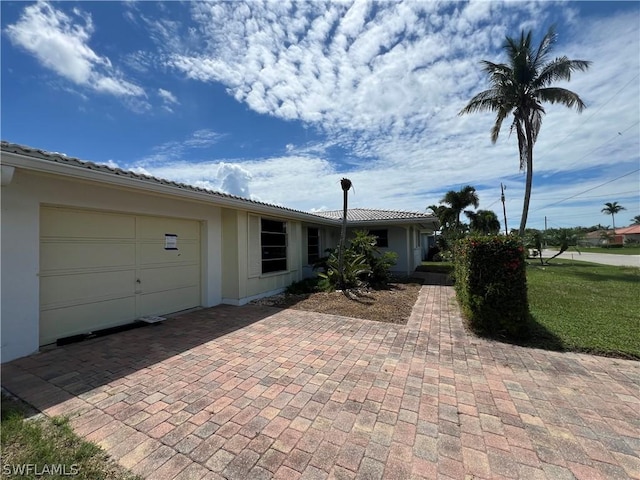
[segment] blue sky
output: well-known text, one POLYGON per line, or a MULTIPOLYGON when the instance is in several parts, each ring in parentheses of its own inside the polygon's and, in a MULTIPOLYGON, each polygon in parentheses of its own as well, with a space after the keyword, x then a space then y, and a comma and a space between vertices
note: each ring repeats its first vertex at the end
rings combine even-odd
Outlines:
POLYGON ((490 140, 492 114, 456 115, 468 100, 488 85, 479 67, 480 60, 503 61, 501 46, 505 37, 530 28, 539 36, 554 22, 559 34, 555 54, 594 62, 589 71, 576 73, 567 87, 579 94, 588 106, 582 114, 550 104, 534 151, 534 186, 528 225, 542 229, 546 215, 550 227, 610 225, 610 218, 600 212, 604 202, 617 201, 628 209, 616 217, 616 226, 627 225, 640 211, 640 5, 636 2, 342 2, 89 2, 31 3, 2 1, 2 88, 1 135, 4 140, 307 211, 341 208, 340 177, 351 178, 356 191, 350 196, 350 206, 420 211, 438 202, 445 192, 469 184, 477 187, 482 207, 501 214, 500 183, 505 183, 509 228, 519 225, 525 176, 518 168, 517 140, 510 136, 508 119, 495 146, 490 140))

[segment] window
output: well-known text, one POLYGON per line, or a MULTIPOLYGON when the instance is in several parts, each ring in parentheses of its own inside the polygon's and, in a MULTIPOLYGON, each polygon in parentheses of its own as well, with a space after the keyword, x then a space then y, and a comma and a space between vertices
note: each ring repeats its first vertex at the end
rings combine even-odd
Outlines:
POLYGON ((386 230, 371 230, 370 229, 369 234, 375 236, 377 239, 377 246, 381 248, 388 248, 388 230, 384 229, 386 230))
POLYGON ((262 271, 263 274, 267 273, 287 270, 287 241, 286 222, 266 219, 261 219, 261 249, 262 271))
POLYGON ((307 256, 308 254, 307 264, 312 265, 316 263, 320 259, 320 254, 319 229, 309 227, 307 230, 307 256))

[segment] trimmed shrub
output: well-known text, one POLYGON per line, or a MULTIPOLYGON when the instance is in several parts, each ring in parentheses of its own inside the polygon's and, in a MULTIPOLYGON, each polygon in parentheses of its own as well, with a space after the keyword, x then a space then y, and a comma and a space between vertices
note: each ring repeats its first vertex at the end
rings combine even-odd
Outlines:
POLYGON ((527 296, 525 250, 520 238, 513 236, 471 236, 457 242, 454 259, 455 285, 458 299, 467 318, 471 329, 479 333, 504 335, 516 338, 526 336, 529 317, 529 312, 527 296))

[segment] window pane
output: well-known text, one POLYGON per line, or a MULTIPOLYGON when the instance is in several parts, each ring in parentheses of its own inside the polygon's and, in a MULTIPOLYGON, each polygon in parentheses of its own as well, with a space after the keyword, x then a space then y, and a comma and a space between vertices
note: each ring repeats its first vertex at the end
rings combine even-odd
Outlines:
POLYGON ((313 264, 317 262, 319 258, 319 249, 320 245, 319 238, 319 229, 309 227, 307 230, 307 264, 313 264))
POLYGON ((370 229, 369 234, 377 237, 377 246, 381 248, 387 248, 388 246, 388 231, 386 230, 371 230, 370 229))
POLYGON ((278 272, 287 270, 287 246, 286 223, 281 221, 265 219, 261 219, 261 247, 262 273, 278 272))
POLYGON ((286 235, 279 233, 267 233, 263 232, 261 235, 261 242, 262 246, 286 246, 286 235))
POLYGON ((263 260, 262 265, 262 273, 267 273, 271 272, 284 271, 287 269, 286 263, 286 259, 279 259, 275 260, 263 260))
POLYGON ((274 220, 262 219, 262 224, 261 222, 263 232, 286 233, 286 222, 276 221, 274 220))
POLYGON ((286 247, 268 247, 262 246, 262 260, 273 259, 277 259, 286 258, 286 247))

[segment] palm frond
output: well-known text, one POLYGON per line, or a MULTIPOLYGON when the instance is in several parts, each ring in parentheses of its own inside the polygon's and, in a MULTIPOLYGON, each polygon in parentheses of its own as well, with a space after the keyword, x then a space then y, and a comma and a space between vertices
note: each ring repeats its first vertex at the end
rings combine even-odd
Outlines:
POLYGON ((519 151, 520 170, 524 170, 526 168, 527 160, 527 146, 528 144, 524 128, 524 121, 517 112, 514 116, 514 120, 512 124, 510 130, 510 134, 515 128, 517 135, 519 151))
POLYGON ((495 88, 481 92, 474 96, 469 102, 459 113, 459 115, 475 112, 496 111, 500 106, 501 93, 495 88))
POLYGON ((544 63, 545 59, 551 51, 557 39, 557 35, 555 29, 555 23, 549 27, 547 32, 541 41, 532 60, 532 64, 536 66, 536 70, 539 65, 544 63))
POLYGON ((502 124, 505 119, 509 114, 511 110, 503 107, 498 109, 497 116, 491 131, 491 139, 492 143, 496 143, 497 139, 498 139, 502 124))
POLYGON ((580 113, 586 106, 577 94, 567 89, 556 87, 539 88, 535 92, 535 96, 541 101, 552 103, 560 103, 570 108, 575 108, 580 113))
POLYGON ((593 62, 581 60, 571 60, 564 56, 555 59, 551 62, 545 65, 533 84, 533 88, 539 88, 547 86, 559 80, 564 80, 569 81, 571 78, 571 73, 575 71, 586 71, 593 62))
POLYGON ((531 114, 530 121, 532 141, 535 144, 538 135, 540 131, 542 123, 542 114, 544 114, 544 110, 540 104, 538 108, 532 109, 531 114))

